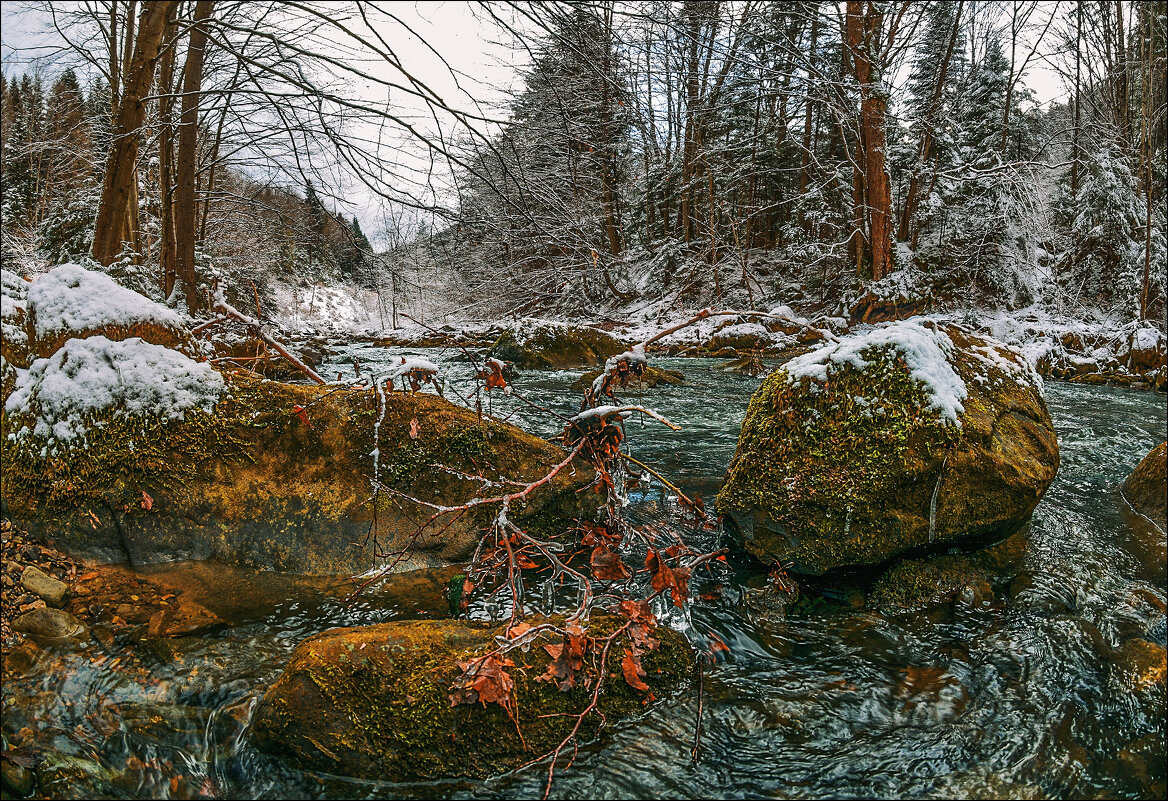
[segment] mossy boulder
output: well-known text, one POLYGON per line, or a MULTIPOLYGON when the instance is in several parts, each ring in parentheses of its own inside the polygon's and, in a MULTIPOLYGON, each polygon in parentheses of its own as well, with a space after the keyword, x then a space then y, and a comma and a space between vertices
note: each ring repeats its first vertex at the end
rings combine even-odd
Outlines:
MULTIPOLYGON (((455 662, 490 652, 504 627, 453 620, 394 622, 372 626, 329 630, 302 642, 293 653, 288 667, 258 704, 250 726, 251 741, 263 751, 284 756, 299 765, 331 773, 391 781, 408 781, 455 777, 481 778, 507 771, 557 747, 576 721, 572 716, 587 707, 592 691, 580 685, 564 693, 553 684, 535 680, 545 673, 550 657, 537 642, 527 653, 512 653, 516 666, 508 669, 518 710, 514 722, 498 703, 451 706, 451 685, 460 673, 455 662)), ((691 673, 692 655, 682 635, 658 627, 659 648, 643 657, 647 683, 657 697, 671 692, 691 673)), ((609 658, 599 703, 609 725, 641 713, 647 695, 630 687, 621 674, 619 640, 609 658)), ((598 735, 598 717, 587 717, 578 736, 582 743, 598 735)), ((593 619, 594 634, 612 631, 617 621, 599 617, 593 619)), ((592 659, 585 660, 590 688, 596 680, 592 659)))
POLYGON ((747 550, 765 562, 793 563, 795 572, 817 575, 841 566, 880 564, 898 555, 986 542, 1006 535, 1024 524, 1058 469, 1058 446, 1038 377, 1019 353, 955 326, 938 326, 928 321, 902 321, 828 345, 790 362, 767 377, 751 399, 736 452, 717 500, 718 511, 747 550))
POLYGON ((1166 508, 1168 504, 1168 442, 1162 442, 1151 450, 1141 461, 1125 481, 1123 485, 1123 495, 1134 509, 1156 523, 1162 530, 1168 527, 1166 508))
MULTIPOLYGON (((624 393, 635 393, 662 385, 685 385, 685 376, 679 371, 647 366, 641 375, 632 377, 625 388, 618 388, 618 391, 622 389, 624 393)), ((594 370, 585 373, 573 382, 570 388, 574 391, 581 392, 587 390, 601 373, 601 370, 594 370)))
POLYGON ((490 349, 488 356, 513 364, 520 369, 570 369, 602 366, 608 357, 624 352, 626 346, 606 332, 593 328, 538 321, 524 321, 512 330, 505 331, 490 349))
MULTIPOLYGON (((226 374, 226 388, 213 410, 191 409, 180 420, 115 412, 88 421, 85 443, 53 451, 33 436, 7 439, 29 423, 6 412, 0 420, 0 436, 4 436, 0 506, 17 524, 69 552, 103 561, 153 562, 212 558, 234 564, 316 575, 353 574, 373 567, 375 542, 386 553, 404 548, 431 511, 382 490, 375 499, 369 479, 376 476, 384 486, 434 504, 455 505, 470 499, 483 485, 450 471, 494 479, 535 480, 563 458, 563 450, 512 426, 478 418, 474 413, 433 395, 386 393, 383 415, 375 391, 266 382, 243 374, 226 374)), ((573 476, 566 470, 513 513, 513 520, 549 533, 595 512, 595 495, 575 492, 586 484, 592 472, 582 464, 573 476)), ((402 570, 466 562, 495 509, 483 505, 453 521, 446 517, 416 540, 412 556, 397 565, 402 570)))

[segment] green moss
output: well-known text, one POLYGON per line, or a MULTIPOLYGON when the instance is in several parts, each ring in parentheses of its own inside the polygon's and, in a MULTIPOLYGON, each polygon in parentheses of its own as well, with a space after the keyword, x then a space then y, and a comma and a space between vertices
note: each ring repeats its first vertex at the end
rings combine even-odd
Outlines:
MULTIPOLYGON (((911 379, 902 361, 887 351, 865 354, 875 365, 862 373, 849 365, 836 367, 826 388, 811 387, 809 377, 793 385, 783 369, 769 375, 751 399, 736 454, 716 502, 719 513, 763 511, 766 525, 745 546, 763 558, 778 554, 818 573, 817 565, 865 562, 874 538, 901 540, 904 527, 895 515, 885 514, 895 496, 906 491, 900 476, 935 473, 947 449, 960 438, 960 429, 943 425, 929 406, 924 389, 911 379), (864 406, 856 398, 869 399, 864 406)), ((907 491, 927 495, 933 489, 931 480, 907 491)), ((927 496, 919 506, 927 509, 927 496)))
POLYGON ((624 345, 605 332, 586 327, 574 328, 555 326, 540 326, 521 344, 511 331, 504 332, 491 348, 490 355, 495 358, 511 362, 521 369, 559 369, 602 365, 606 358, 624 351, 624 345))
MULTIPOLYGON (((576 714, 588 704, 592 691, 581 686, 565 693, 549 683, 536 681, 545 671, 550 657, 537 644, 527 653, 513 652, 515 667, 508 668, 518 709, 514 722, 498 704, 450 706, 451 686, 459 672, 456 662, 487 652, 502 628, 452 621, 416 621, 326 632, 299 645, 289 668, 257 708, 254 727, 260 747, 293 755, 298 761, 355 775, 398 781, 453 776, 481 777, 502 772, 554 748, 570 730, 576 714)), ((686 641, 673 631, 660 630, 661 648, 643 658, 649 683, 663 693, 676 686, 688 675, 692 661, 686 641)), ((627 686, 620 671, 621 640, 611 652, 600 704, 610 723, 641 712, 645 695, 627 686)), ((610 634, 618 622, 601 616, 593 621, 591 634, 610 634)), ((580 729, 581 742, 598 735, 600 718, 591 716, 580 729)), ((594 661, 586 660, 589 685, 596 680, 594 661)))
MULTIPOLYGON (((404 501, 385 492, 370 504, 374 444, 380 452, 378 479, 395 490, 432 503, 460 504, 480 493, 484 485, 459 473, 489 479, 536 480, 563 457, 561 450, 514 427, 485 419, 430 394, 387 393, 381 426, 378 396, 373 392, 270 382, 228 373, 228 389, 213 413, 192 412, 182 422, 113 416, 93 421, 85 444, 54 455, 34 437, 5 445, 2 463, 3 503, 8 513, 32 529, 49 533, 64 549, 108 560, 126 549, 127 536, 143 558, 221 558, 229 562, 302 573, 329 574, 366 571, 373 557, 361 545, 373 528, 383 547, 406 547, 427 509, 402 509, 404 501), (152 510, 141 508, 143 491, 154 498, 152 510)), ((543 534, 595 510, 593 496, 574 494, 587 476, 564 473, 532 497, 529 505, 515 504, 513 519, 520 520, 530 508, 540 512, 543 534)), ((494 510, 484 505, 425 542, 425 554, 404 569, 465 561, 494 510)), ((2 416, 2 436, 23 428, 21 420, 2 416)))
POLYGON ((948 555, 922 559, 905 560, 892 567, 877 579, 868 597, 868 605, 881 611, 894 613, 920 609, 950 600, 965 588, 987 583, 991 576, 981 553, 948 555))

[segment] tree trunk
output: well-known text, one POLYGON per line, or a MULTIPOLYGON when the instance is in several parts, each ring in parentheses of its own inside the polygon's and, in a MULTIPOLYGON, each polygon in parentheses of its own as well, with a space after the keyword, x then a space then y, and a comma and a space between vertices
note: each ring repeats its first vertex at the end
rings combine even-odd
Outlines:
POLYGON ((123 89, 114 119, 112 142, 107 159, 94 237, 93 258, 105 266, 115 261, 120 252, 130 203, 136 195, 136 168, 139 146, 139 133, 146 111, 143 99, 149 91, 153 78, 154 66, 166 19, 177 0, 159 0, 143 5, 133 55, 123 81, 123 89))
MULTIPOLYGON (((866 248, 870 260, 873 280, 880 280, 890 272, 892 264, 891 251, 891 195, 888 175, 885 166, 885 123, 887 100, 873 56, 883 24, 883 12, 871 1, 847 0, 847 42, 855 75, 861 91, 859 138, 857 153, 862 170, 863 205, 856 216, 867 220, 867 237, 866 248)), ((863 269, 862 258, 857 263, 858 271, 863 269)))
POLYGON ((176 250, 173 209, 174 167, 173 93, 174 89, 174 69, 177 26, 173 14, 167 22, 166 42, 160 61, 158 82, 160 95, 159 104, 160 129, 158 138, 159 158, 159 182, 161 219, 160 254, 161 286, 166 297, 170 296, 175 282, 176 250))
POLYGON ((197 160, 198 111, 205 49, 207 40, 206 23, 213 11, 215 0, 197 0, 189 39, 187 57, 183 75, 183 92, 180 119, 174 210, 177 257, 176 266, 178 277, 185 293, 189 310, 194 311, 197 304, 197 279, 195 271, 196 222, 197 209, 195 187, 197 160))

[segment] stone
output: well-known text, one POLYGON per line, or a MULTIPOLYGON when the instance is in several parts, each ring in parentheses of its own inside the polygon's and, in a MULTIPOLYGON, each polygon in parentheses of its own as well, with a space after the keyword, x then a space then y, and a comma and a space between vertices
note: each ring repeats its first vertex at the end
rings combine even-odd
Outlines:
POLYGON ((30 770, 10 759, 5 755, 0 756, 0 778, 5 789, 16 797, 23 798, 31 795, 35 787, 35 774, 30 770))
MULTIPOLYGON (((680 371, 663 369, 651 365, 646 367, 642 375, 632 377, 625 388, 617 387, 617 394, 632 394, 661 385, 685 385, 684 375, 680 371)), ((600 374, 600 370, 594 370, 585 373, 573 382, 570 388, 574 391, 582 392, 588 389, 600 374)))
POLYGON ((1123 496, 1135 510, 1156 523, 1162 531, 1168 528, 1168 442, 1162 442, 1151 450, 1141 461, 1125 481, 1122 488, 1123 496))
POLYGON ((867 600, 869 607, 886 614, 896 614, 920 610, 932 606, 958 600, 968 607, 978 609, 993 601, 994 593, 989 581, 990 574, 982 564, 981 554, 971 555, 944 555, 921 559, 907 559, 899 562, 883 573, 872 586, 867 600))
MULTIPOLYGON (((385 553, 405 548, 432 510, 370 487, 371 476, 391 490, 450 507, 467 502, 483 485, 456 473, 534 482, 564 458, 565 451, 513 426, 485 418, 432 394, 384 393, 384 407, 377 391, 279 383, 228 373, 225 392, 213 413, 190 409, 182 420, 163 421, 116 415, 88 432, 87 447, 48 453, 34 436, 12 443, 6 438, 23 424, 5 413, 0 420, 0 434, 6 441, 0 492, 7 514, 24 529, 68 553, 98 562, 152 563, 213 559, 229 564, 309 575, 350 575, 364 572, 375 564, 374 540, 385 553)), ((600 501, 593 493, 576 492, 590 483, 593 472, 582 459, 574 470, 566 470, 512 509, 512 520, 544 533, 559 532, 576 518, 590 518, 600 501)), ((485 504, 454 520, 445 517, 417 540, 411 556, 396 566, 402 570, 466 563, 497 509, 485 504)))
POLYGON ((899 343, 901 335, 887 326, 828 345, 786 364, 768 376, 751 399, 735 455, 717 499, 717 509, 744 548, 766 564, 791 563, 793 572, 817 575, 838 567, 881 564, 908 551, 941 552, 955 546, 976 547, 1009 535, 1025 524, 1058 469, 1058 442, 1042 392, 1041 381, 1019 352, 955 326, 909 321, 895 323, 913 347, 931 338, 951 371, 950 381, 962 383, 967 394, 960 410, 951 409, 960 426, 941 416, 935 395, 911 375, 901 351, 881 337, 899 343), (831 371, 822 382, 812 371, 793 381, 787 370, 811 367, 826 359, 831 371), (852 353, 856 355, 831 362, 831 354, 852 353))
POLYGON ((12 621, 12 630, 38 636, 56 639, 79 639, 87 636, 87 628, 72 614, 59 609, 49 608, 39 608, 26 612, 12 621))
MULTIPOLYGON (((588 705, 592 691, 580 685, 566 692, 536 678, 545 673, 550 656, 539 644, 511 655, 517 665, 506 669, 514 680, 515 720, 496 703, 451 706, 451 686, 460 672, 455 662, 490 652, 504 627, 461 621, 402 621, 326 631, 299 644, 288 666, 257 706, 249 729, 251 742, 263 751, 284 757, 305 768, 392 782, 454 777, 481 778, 509 770, 555 748, 575 724, 574 714, 588 705)), ((655 696, 664 696, 687 680, 692 672, 692 654, 682 635, 660 626, 653 633, 662 645, 642 658, 647 682, 655 696)), ((641 713, 647 695, 628 686, 621 672, 622 643, 618 640, 609 656, 600 704, 609 724, 641 713)), ((579 739, 582 743, 598 734, 598 718, 590 715, 582 724, 579 739)), ((594 613, 591 626, 595 633, 611 631, 619 622, 594 613)))
POLYGON ((48 575, 35 566, 30 565, 26 567, 21 576, 21 584, 25 589, 41 598, 49 606, 59 608, 63 605, 68 589, 68 585, 48 575))
POLYGON ((1126 641, 1119 648, 1115 661, 1119 682, 1124 689, 1132 693, 1157 692, 1163 697, 1166 679, 1166 647, 1162 644, 1154 643, 1142 638, 1134 638, 1126 641))
POLYGON ((515 331, 504 331, 488 352, 489 357, 512 363, 521 370, 534 369, 560 369, 602 367, 608 357, 620 354, 627 349, 624 344, 604 331, 592 328, 525 320, 515 331))
POLYGON ((53 751, 45 753, 36 770, 40 794, 47 798, 62 799, 82 799, 104 797, 109 791, 109 784, 112 778, 109 771, 96 762, 76 756, 71 756, 53 751))

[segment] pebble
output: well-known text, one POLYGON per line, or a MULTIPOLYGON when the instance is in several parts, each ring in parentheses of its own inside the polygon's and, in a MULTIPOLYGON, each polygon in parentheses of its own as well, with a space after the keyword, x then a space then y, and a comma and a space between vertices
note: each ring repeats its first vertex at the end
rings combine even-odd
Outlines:
POLYGON ((47 604, 58 609, 63 605, 68 589, 66 584, 52 577, 33 565, 29 565, 24 570, 21 576, 21 584, 28 591, 38 596, 47 604))

